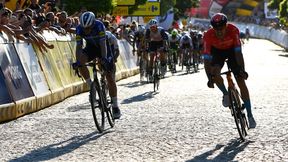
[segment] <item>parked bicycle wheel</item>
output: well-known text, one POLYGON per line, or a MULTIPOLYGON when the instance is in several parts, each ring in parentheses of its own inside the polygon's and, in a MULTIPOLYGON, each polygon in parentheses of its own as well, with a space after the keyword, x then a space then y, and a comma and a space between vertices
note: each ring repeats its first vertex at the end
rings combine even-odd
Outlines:
POLYGON ((246 131, 247 126, 245 121, 246 118, 245 113, 243 117, 242 106, 239 97, 236 91, 231 89, 230 91, 229 89, 229 95, 231 103, 230 109, 231 107, 232 114, 234 118, 238 132, 240 136, 240 139, 244 141, 247 134, 247 129, 246 131), (245 116, 245 119, 244 118, 245 116))
POLYGON ((102 133, 104 129, 105 120, 104 107, 102 92, 100 89, 99 83, 95 82, 92 82, 90 89, 90 102, 92 110, 93 117, 96 127, 100 133, 102 133))

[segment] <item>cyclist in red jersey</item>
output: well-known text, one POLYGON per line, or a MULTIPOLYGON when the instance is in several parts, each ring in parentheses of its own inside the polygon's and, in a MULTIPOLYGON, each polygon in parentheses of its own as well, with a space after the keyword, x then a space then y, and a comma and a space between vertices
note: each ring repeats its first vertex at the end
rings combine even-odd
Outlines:
POLYGON ((217 13, 213 15, 210 22, 212 27, 208 31, 204 33, 204 44, 203 55, 205 71, 208 77, 208 88, 214 88, 213 83, 215 83, 220 90, 221 90, 223 94, 223 98, 222 103, 224 107, 228 107, 230 103, 227 89, 224 84, 223 78, 219 75, 224 64, 226 59, 228 59, 227 64, 231 69, 235 77, 236 81, 238 85, 247 111, 248 119, 249 124, 250 128, 255 128, 256 124, 251 109, 251 105, 248 88, 247 87, 245 81, 248 77, 248 74, 245 70, 245 66, 241 48, 241 42, 239 36, 239 29, 234 25, 230 23, 227 23, 227 16, 221 13, 217 13), (213 81, 211 80, 213 75, 213 81))

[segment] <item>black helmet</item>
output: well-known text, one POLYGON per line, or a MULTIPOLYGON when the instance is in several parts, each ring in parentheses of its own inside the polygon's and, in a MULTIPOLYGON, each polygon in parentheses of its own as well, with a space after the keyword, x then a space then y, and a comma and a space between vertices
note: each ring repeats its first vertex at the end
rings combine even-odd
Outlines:
POLYGON ((225 26, 227 22, 227 16, 225 14, 221 13, 217 13, 213 15, 210 21, 210 22, 212 26, 212 27, 217 29, 217 28, 225 26))

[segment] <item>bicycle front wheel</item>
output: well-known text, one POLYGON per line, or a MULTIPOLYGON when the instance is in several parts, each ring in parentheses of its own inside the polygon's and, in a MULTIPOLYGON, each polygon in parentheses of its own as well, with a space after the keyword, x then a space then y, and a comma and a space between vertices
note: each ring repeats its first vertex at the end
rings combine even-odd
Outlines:
POLYGON ((92 110, 93 119, 97 129, 100 133, 102 133, 104 129, 105 118, 104 109, 103 96, 98 82, 93 81, 90 87, 90 102, 92 110))
POLYGON ((154 92, 155 92, 159 89, 160 79, 160 65, 159 61, 156 61, 155 64, 153 78, 154 76, 154 92))
POLYGON ((240 100, 240 99, 237 93, 234 89, 230 89, 229 91, 229 95, 231 103, 230 108, 231 108, 232 114, 234 118, 235 122, 240 138, 240 139, 244 141, 247 134, 246 127, 247 127, 245 121, 243 117, 243 113, 241 109, 242 107, 240 100))
POLYGON ((107 83, 105 80, 102 84, 102 87, 104 99, 103 101, 104 105, 107 118, 108 122, 111 127, 114 127, 115 123, 115 121, 112 111, 111 99, 108 93, 109 92, 107 83))

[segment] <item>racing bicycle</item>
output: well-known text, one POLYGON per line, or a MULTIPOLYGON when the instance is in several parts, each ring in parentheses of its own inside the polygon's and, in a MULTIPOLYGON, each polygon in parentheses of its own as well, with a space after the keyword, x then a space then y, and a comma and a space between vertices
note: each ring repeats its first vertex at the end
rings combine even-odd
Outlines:
POLYGON ((78 65, 77 63, 73 63, 73 68, 78 76, 81 77, 79 73, 79 72, 78 68, 84 66, 92 67, 93 75, 93 80, 91 85, 90 86, 89 97, 89 101, 91 105, 92 113, 95 125, 96 125, 97 130, 101 133, 104 131, 106 118, 107 117, 108 122, 111 127, 114 127, 115 123, 115 120, 112 111, 112 105, 111 98, 109 97, 107 81, 105 77, 105 72, 98 61, 92 61, 94 62, 90 62, 83 65, 78 65))
POLYGON ((245 105, 244 107, 243 101, 240 94, 235 85, 232 78, 232 72, 230 68, 227 69, 229 70, 221 73, 219 74, 222 75, 226 75, 226 77, 228 85, 228 92, 230 101, 230 105, 229 107, 231 111, 231 113, 234 118, 237 129, 241 140, 244 141, 246 136, 247 136, 247 132, 249 128, 246 115, 244 111, 245 109, 245 105))

